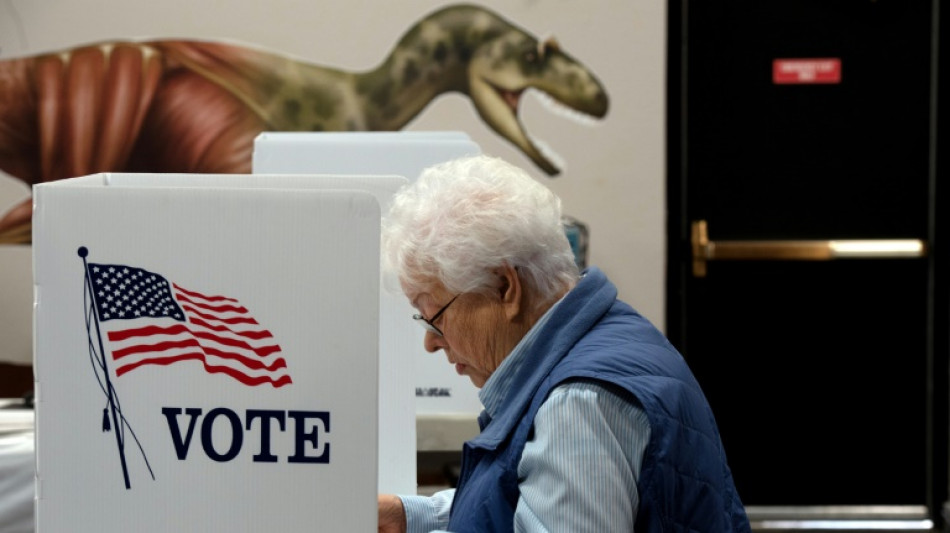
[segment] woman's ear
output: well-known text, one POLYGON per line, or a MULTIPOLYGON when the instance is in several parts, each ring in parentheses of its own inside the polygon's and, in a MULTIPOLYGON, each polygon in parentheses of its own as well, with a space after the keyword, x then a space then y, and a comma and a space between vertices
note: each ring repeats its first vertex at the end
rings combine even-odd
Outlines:
POLYGON ((505 313, 508 318, 513 318, 518 315, 522 308, 522 291, 523 287, 516 268, 506 264, 494 270, 499 279, 499 284, 498 289, 500 302, 505 309, 505 313))

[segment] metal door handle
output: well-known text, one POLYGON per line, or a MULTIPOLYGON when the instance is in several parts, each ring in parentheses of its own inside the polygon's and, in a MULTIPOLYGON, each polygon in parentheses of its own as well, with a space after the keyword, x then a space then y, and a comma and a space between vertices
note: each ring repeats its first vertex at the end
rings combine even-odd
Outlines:
POLYGON ((844 258, 917 258, 926 256, 926 246, 922 240, 916 239, 846 240, 787 240, 765 241, 709 241, 707 223, 704 219, 692 222, 691 233, 693 272, 694 277, 706 277, 706 262, 712 260, 828 260, 844 258))

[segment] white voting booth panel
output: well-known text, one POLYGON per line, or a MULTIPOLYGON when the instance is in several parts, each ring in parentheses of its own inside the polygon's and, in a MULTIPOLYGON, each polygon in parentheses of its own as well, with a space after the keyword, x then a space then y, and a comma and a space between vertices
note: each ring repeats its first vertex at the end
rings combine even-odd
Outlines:
MULTIPOLYGON (((459 157, 481 153, 481 148, 462 131, 401 131, 397 132, 269 132, 260 134, 255 140, 251 170, 255 174, 288 174, 307 173, 400 175, 414 181, 425 167, 459 157)), ((467 377, 459 376, 441 353, 427 353, 423 347, 424 331, 408 319, 415 311, 401 294, 394 294, 384 288, 381 305, 383 324, 393 323, 395 327, 391 332, 383 328, 381 343, 381 358, 386 360, 388 350, 399 360, 413 362, 417 415, 449 415, 438 423, 443 424, 454 416, 460 416, 465 428, 474 427, 474 419, 482 409, 477 390, 467 377)), ((435 448, 458 449, 460 442, 435 436, 435 448)), ((384 214, 388 203, 381 202, 384 214)))
POLYGON ((162 186, 163 175, 151 175, 154 187, 122 184, 122 174, 100 174, 34 186, 34 360, 36 379, 36 527, 40 533, 67 531, 375 531, 377 482, 377 389, 379 292, 379 203, 370 192, 355 190, 292 189, 276 179, 269 188, 162 186))
POLYGON ((422 131, 364 132, 267 132, 259 134, 255 139, 252 160, 252 170, 253 174, 264 173, 352 174, 363 175, 398 175, 414 180, 425 167, 457 157, 481 153, 480 147, 463 132, 449 131, 422 131))
MULTIPOLYGON (((417 490, 416 436, 414 390, 412 386, 413 368, 400 358, 401 352, 391 347, 415 347, 414 329, 405 327, 405 315, 380 311, 379 328, 380 336, 378 393, 379 431, 378 443, 379 487, 380 492, 404 494, 415 494, 417 490)), ((262 174, 246 175, 224 174, 163 174, 158 181, 153 174, 124 174, 111 176, 112 186, 135 187, 216 187, 265 189, 277 186, 288 189, 361 190, 372 194, 380 204, 388 200, 398 188, 407 182, 406 178, 399 176, 330 175, 272 175, 262 174)), ((283 252, 285 260, 293 260, 299 248, 308 248, 307 252, 320 254, 323 261, 335 261, 334 249, 320 249, 320 243, 309 241, 298 234, 296 228, 287 228, 287 242, 293 243, 283 252)), ((380 291, 380 310, 392 305, 392 296, 380 291)), ((364 334, 371 329, 358 328, 359 334, 364 334)), ((344 299, 339 305, 348 305, 344 299)))

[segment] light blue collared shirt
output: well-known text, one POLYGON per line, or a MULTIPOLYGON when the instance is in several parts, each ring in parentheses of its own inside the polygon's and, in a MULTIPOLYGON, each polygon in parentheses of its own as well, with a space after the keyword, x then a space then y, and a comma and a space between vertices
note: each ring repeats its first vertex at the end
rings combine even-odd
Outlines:
MULTIPOLYGON (((643 453, 650 436, 650 427, 646 415, 638 404, 594 382, 578 381, 563 384, 553 389, 538 411, 534 421, 534 438, 526 443, 518 468, 520 497, 514 514, 514 531, 524 533, 563 531, 575 532, 632 531, 639 501, 637 486, 643 453)), ((478 395, 489 416, 493 415, 516 384, 512 382, 524 360, 524 356, 557 305, 555 303, 529 331, 489 378, 478 395)), ((408 533, 443 532, 449 521, 449 514, 455 489, 448 489, 429 496, 400 496, 406 512, 408 533)))

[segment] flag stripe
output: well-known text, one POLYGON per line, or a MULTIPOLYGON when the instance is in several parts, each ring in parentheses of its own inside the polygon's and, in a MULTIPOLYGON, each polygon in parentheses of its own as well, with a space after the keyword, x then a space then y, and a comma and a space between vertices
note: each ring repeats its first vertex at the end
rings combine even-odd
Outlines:
POLYGON ((276 388, 292 383, 290 376, 285 374, 275 379, 274 377, 266 375, 262 376, 250 376, 235 370, 229 367, 212 367, 205 364, 205 369, 210 373, 223 373, 228 375, 246 385, 250 386, 254 386, 266 383, 269 383, 276 388))
POLYGON ((209 296, 193 291, 188 290, 178 285, 173 283, 172 285, 179 291, 184 294, 190 296, 194 296, 194 297, 212 301, 224 301, 237 302, 237 300, 233 298, 222 296, 209 296))
POLYGON ((113 359, 117 360, 131 356, 147 356, 154 353, 183 348, 196 348, 201 350, 207 355, 223 359, 228 359, 239 363, 243 366, 253 370, 261 370, 274 371, 287 367, 286 362, 282 357, 276 357, 270 362, 265 362, 258 359, 245 356, 238 352, 221 350, 209 345, 200 343, 194 338, 172 341, 164 341, 152 344, 137 344, 113 350, 113 359))
MULTIPOLYGON (((249 311, 242 306, 226 305, 211 305, 192 300, 182 295, 176 291, 179 301, 183 304, 189 303, 198 308, 214 313, 225 313, 229 312, 238 313, 246 313, 249 311)), ((246 320, 248 320, 252 323, 257 323, 251 317, 240 317, 246 320)), ((201 313, 196 308, 195 313, 201 313)))
POLYGON ((259 347, 252 346, 246 342, 219 335, 213 332, 209 332, 198 330, 192 330, 191 332, 194 336, 199 338, 242 350, 246 350, 255 354, 259 357, 265 357, 270 354, 281 350, 278 345, 267 345, 259 347))
POLYGON ((147 345, 135 345, 119 349, 112 350, 113 359, 118 360, 131 355, 135 355, 143 353, 150 353, 166 351, 172 349, 185 347, 189 347, 201 349, 201 347, 195 339, 186 339, 177 341, 164 341, 147 345))
POLYGON ((231 331, 250 338, 256 339, 272 337, 269 331, 263 330, 258 331, 248 330, 241 331, 231 329, 225 326, 218 326, 212 325, 209 321, 224 322, 228 324, 256 324, 256 322, 252 322, 245 319, 231 319, 226 321, 214 317, 210 315, 204 315, 192 310, 188 305, 183 305, 183 309, 190 311, 189 314, 192 323, 202 325, 208 328, 223 331, 231 331), (208 319, 208 321, 202 319, 208 319))
POLYGON ((200 352, 190 352, 190 353, 173 356, 157 357, 153 357, 117 367, 115 375, 120 376, 143 365, 159 365, 163 366, 186 360, 204 360, 204 354, 200 352))
POLYGON ((177 325, 165 327, 152 325, 136 328, 108 332, 108 337, 110 341, 122 341, 136 337, 146 337, 163 334, 168 335, 173 335, 188 332, 188 329, 182 325, 177 325))
POLYGON ((163 366, 182 361, 193 360, 202 361, 205 370, 210 373, 223 373, 246 385, 253 386, 270 382, 274 387, 278 387, 293 383, 289 375, 283 374, 276 377, 269 375, 250 375, 230 367, 221 365, 210 365, 205 360, 204 354, 200 352, 193 352, 174 356, 149 358, 132 364, 120 366, 116 371, 117 377, 144 365, 159 365, 163 366))

